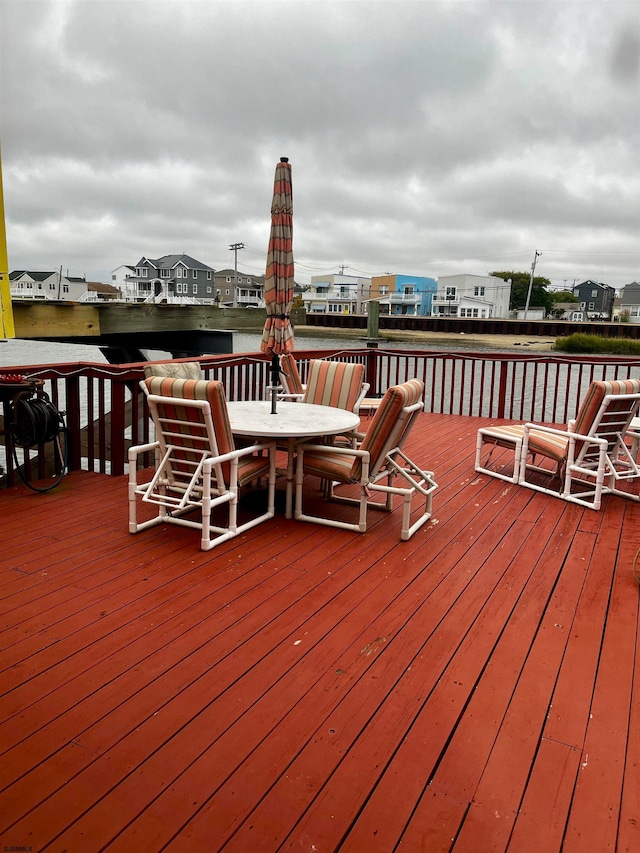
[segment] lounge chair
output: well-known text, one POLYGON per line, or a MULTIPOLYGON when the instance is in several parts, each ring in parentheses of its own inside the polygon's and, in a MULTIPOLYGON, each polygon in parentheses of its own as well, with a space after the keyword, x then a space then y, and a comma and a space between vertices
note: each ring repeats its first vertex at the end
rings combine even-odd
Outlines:
POLYGON ((423 470, 407 456, 402 449, 418 414, 422 411, 424 385, 421 380, 414 379, 388 389, 359 447, 338 447, 315 444, 298 446, 296 473, 296 496, 295 519, 365 533, 368 509, 392 510, 393 495, 400 495, 404 500, 401 539, 406 541, 431 517, 432 495, 437 486, 432 472, 423 470), (303 510, 304 477, 312 474, 330 485, 326 499, 359 506, 359 522, 353 523, 305 514, 303 510), (411 524, 412 502, 415 495, 424 497, 424 509, 416 520, 411 524), (359 498, 336 494, 335 487, 354 485, 359 487, 359 498), (368 500, 371 491, 385 494, 384 502, 368 500))
POLYGON ((156 441, 129 449, 129 532, 135 533, 160 523, 171 523, 201 529, 201 550, 207 550, 274 516, 275 480, 275 446, 272 441, 236 449, 230 429, 223 385, 218 381, 152 377, 142 381, 156 433, 156 441), (238 525, 238 488, 265 477, 268 483, 267 511, 238 525), (138 462, 141 454, 155 453, 155 469, 142 483, 138 481, 138 462), (140 523, 137 518, 139 498, 143 503, 158 505, 159 509, 156 516, 140 523), (228 505, 227 524, 213 524, 211 518, 212 510, 220 505, 228 505), (196 511, 200 518, 186 519, 185 514, 196 511))
POLYGON ((639 500, 638 494, 630 491, 629 486, 640 484, 640 469, 624 441, 631 421, 636 416, 640 402, 640 379, 592 381, 574 421, 570 420, 564 429, 529 423, 483 427, 478 432, 474 470, 598 510, 601 504, 602 495, 609 493, 639 500), (621 488, 622 483, 628 484, 626 489, 621 488), (484 457, 488 446, 490 452, 484 457))

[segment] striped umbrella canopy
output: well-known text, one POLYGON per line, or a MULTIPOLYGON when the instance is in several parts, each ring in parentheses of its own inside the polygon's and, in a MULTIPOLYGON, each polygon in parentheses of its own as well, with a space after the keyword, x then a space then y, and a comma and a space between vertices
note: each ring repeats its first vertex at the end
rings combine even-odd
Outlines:
POLYGON ((290 352, 294 346, 294 334, 290 319, 290 315, 294 294, 294 270, 292 228, 292 192, 291 169, 288 159, 283 157, 276 166, 271 214, 271 228, 268 248, 264 296, 267 315, 262 335, 261 350, 270 353, 274 356, 290 352))

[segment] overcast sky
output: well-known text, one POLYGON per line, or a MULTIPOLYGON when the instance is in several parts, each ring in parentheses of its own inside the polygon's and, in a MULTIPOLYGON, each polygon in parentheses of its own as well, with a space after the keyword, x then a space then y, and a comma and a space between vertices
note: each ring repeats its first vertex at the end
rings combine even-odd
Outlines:
POLYGON ((501 270, 530 271, 535 251, 541 252, 535 271, 559 286, 590 278, 619 287, 640 277, 640 3, 627 1, 447 0, 325 2, 321 0, 151 0, 0 0, 0 126, 9 269, 54 270, 108 282, 113 268, 182 251, 217 269, 234 265, 230 243, 246 243, 238 255, 239 271, 264 275, 275 164, 285 155, 292 163, 296 281, 329 272, 371 276, 387 272, 433 276, 501 270))

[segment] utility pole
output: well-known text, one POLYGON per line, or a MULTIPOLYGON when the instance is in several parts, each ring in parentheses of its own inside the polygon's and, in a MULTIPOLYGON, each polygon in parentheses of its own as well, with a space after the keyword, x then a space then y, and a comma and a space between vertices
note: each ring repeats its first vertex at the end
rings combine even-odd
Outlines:
POLYGON ((237 256, 238 250, 241 250, 245 248, 245 244, 240 242, 229 245, 230 250, 234 251, 234 256, 235 260, 234 267, 235 272, 234 277, 233 307, 236 308, 237 306, 237 291, 238 287, 237 274, 237 256))
POLYGON ((526 322, 528 312, 534 277, 535 270, 537 259, 541 254, 536 249, 534 259, 532 264, 531 273, 527 296, 524 314, 524 319, 526 322))
POLYGON ((344 273, 345 268, 348 268, 348 265, 342 264, 340 266, 339 264, 340 274, 341 275, 345 274, 344 273))

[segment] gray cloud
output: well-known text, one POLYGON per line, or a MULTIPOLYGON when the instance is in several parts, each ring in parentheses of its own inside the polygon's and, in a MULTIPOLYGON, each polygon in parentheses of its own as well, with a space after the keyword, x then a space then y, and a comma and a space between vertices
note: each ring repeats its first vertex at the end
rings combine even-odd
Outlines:
POLYGON ((146 0, 0 0, 0 107, 8 246, 11 268, 67 269, 107 281, 113 268, 149 256, 184 251, 218 268, 231 264, 230 242, 246 242, 238 262, 252 272, 264 271, 273 171, 280 155, 290 156, 294 183, 294 245, 298 281, 344 264, 365 274, 386 271, 433 275, 504 268, 529 269, 535 248, 543 252, 536 269, 556 282, 593 277, 617 286, 640 277, 639 17, 636 2, 517 2, 313 2, 146 0))

